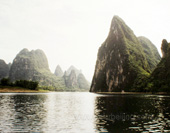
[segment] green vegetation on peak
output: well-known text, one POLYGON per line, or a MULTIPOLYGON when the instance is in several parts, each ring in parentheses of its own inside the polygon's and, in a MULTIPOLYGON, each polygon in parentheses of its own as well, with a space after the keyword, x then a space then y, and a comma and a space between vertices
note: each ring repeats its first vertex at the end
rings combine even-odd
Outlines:
POLYGON ((137 38, 139 39, 137 40, 139 40, 144 52, 146 58, 150 69, 152 72, 156 67, 159 62, 160 62, 161 58, 159 53, 157 49, 153 43, 148 39, 145 37, 141 36, 137 38))
POLYGON ((10 71, 9 77, 11 81, 21 80, 25 80, 38 81, 41 87, 42 86, 52 86, 58 88, 65 88, 64 80, 61 78, 57 77, 53 74, 51 72, 49 68, 48 62, 47 58, 45 54, 42 50, 36 50, 28 51, 27 49, 23 49, 15 58, 13 61, 10 71))
MULTIPOLYGON (((150 45, 151 49, 145 48, 141 43, 142 38, 137 38, 134 33, 126 24, 122 19, 117 16, 114 16, 112 20, 109 34, 107 38, 100 48, 99 48, 97 61, 96 64, 95 71, 92 82, 90 91, 93 92, 104 92, 123 91, 121 90, 128 91, 137 91, 140 89, 142 80, 148 79, 148 78, 151 72, 156 67, 156 63, 153 64, 153 66, 150 66, 149 61, 150 56, 145 53, 145 51, 152 51, 152 45, 148 44, 148 40, 143 42, 147 45, 150 45)), ((158 58, 159 59, 159 55, 155 52, 154 51, 152 55, 155 60, 158 58)))
POLYGON ((134 33, 131 28, 127 25, 126 24, 120 17, 116 16, 114 16, 111 23, 110 30, 108 38, 109 38, 109 36, 113 39, 117 39, 116 40, 120 39, 127 38, 133 41, 133 42, 137 42, 138 41, 134 33), (114 37, 115 35, 115 38, 114 37))

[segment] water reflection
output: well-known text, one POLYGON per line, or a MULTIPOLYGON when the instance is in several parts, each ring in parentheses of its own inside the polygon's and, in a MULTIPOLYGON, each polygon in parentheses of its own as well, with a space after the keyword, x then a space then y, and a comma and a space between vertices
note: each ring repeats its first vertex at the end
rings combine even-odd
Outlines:
POLYGON ((2 95, 0 98, 0 128, 1 126, 0 131, 13 132, 36 131, 38 131, 43 125, 44 120, 43 120, 45 115, 46 116, 45 112, 46 112, 43 106, 43 103, 46 98, 46 96, 36 95, 11 95, 13 96, 6 95, 2 95))
POLYGON ((110 132, 108 133, 117 132, 133 132, 170 132, 170 96, 163 96, 135 95, 137 96, 129 95, 117 95, 113 96, 103 95, 99 95, 90 93, 56 92, 58 93, 38 94, 31 93, 29 94, 8 94, 0 94, 0 132, 38 132, 77 133, 99 133, 110 132))
POLYGON ((116 95, 118 96, 105 96, 97 97, 95 102, 96 106, 96 109, 95 114, 98 119, 97 118, 96 124, 96 128, 100 131, 102 132, 104 130, 108 132, 161 132, 170 132, 170 114, 169 116, 170 108, 170 97, 148 96, 140 96, 142 95, 134 96, 130 95, 132 96, 116 95))
POLYGON ((59 93, 37 94, 0 94, 0 132, 53 132, 62 133, 73 132, 71 133, 84 132, 84 133, 91 132, 91 133, 95 132, 94 113, 94 104, 95 98, 94 94, 84 93, 70 93, 64 92, 66 93, 59 93))

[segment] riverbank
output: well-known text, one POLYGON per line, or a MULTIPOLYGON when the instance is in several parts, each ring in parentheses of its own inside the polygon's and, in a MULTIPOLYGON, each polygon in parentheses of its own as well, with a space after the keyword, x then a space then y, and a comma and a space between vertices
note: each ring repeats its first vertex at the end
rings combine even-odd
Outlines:
POLYGON ((46 93, 50 91, 46 90, 42 90, 40 89, 36 90, 32 90, 24 88, 16 87, 0 87, 0 93, 46 93))
POLYGON ((170 93, 164 92, 154 92, 156 93, 150 92, 94 92, 97 94, 110 95, 170 95, 170 93))

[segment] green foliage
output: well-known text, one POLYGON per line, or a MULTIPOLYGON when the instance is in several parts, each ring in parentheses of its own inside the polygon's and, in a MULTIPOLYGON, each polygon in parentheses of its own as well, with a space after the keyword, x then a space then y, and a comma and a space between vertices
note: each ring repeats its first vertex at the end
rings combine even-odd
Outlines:
POLYGON ((18 87, 21 87, 33 90, 37 90, 36 89, 38 86, 38 82, 31 81, 23 80, 19 80, 15 81, 15 84, 14 85, 18 87))

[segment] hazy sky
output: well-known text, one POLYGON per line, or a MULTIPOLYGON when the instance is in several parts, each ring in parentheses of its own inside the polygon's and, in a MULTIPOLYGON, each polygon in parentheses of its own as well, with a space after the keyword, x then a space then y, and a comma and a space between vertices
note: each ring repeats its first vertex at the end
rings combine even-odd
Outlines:
POLYGON ((12 62, 16 55, 21 49, 26 48, 30 50, 35 49, 41 49, 46 53, 51 71, 54 72, 55 68, 59 63, 63 70, 65 70, 71 65, 73 65, 82 71, 89 81, 91 81, 94 71, 98 49, 105 40, 109 32, 110 24, 114 15, 117 15, 123 19, 126 23, 134 32, 138 36, 144 36, 150 39, 157 47, 160 50, 162 38, 164 38, 170 41, 170 0, 0 0, 0 59, 4 59, 7 63, 12 62))

